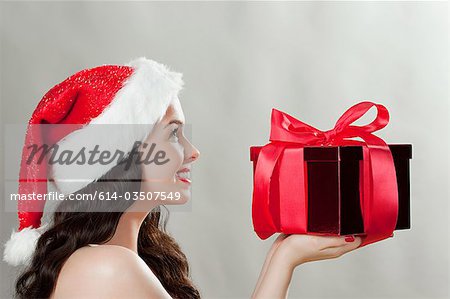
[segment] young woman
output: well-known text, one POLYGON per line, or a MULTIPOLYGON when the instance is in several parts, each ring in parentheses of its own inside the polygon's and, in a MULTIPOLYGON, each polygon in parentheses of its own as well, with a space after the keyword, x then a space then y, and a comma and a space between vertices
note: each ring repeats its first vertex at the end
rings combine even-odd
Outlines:
MULTIPOLYGON (((137 138, 142 142, 137 149, 141 156, 129 154, 121 163, 100 171, 96 168, 99 177, 89 177, 88 183, 67 188, 62 187, 61 171, 55 169, 49 177, 59 190, 66 190, 65 195, 92 194, 111 192, 123 200, 107 201, 96 200, 84 201, 62 200, 52 214, 51 222, 44 227, 34 224, 31 228, 41 230, 26 267, 18 279, 16 285, 16 295, 20 298, 200 298, 201 294, 191 280, 188 263, 178 244, 165 230, 166 222, 162 220, 160 207, 169 204, 183 204, 190 200, 191 183, 189 174, 192 166, 198 159, 200 154, 197 148, 191 144, 184 134, 185 117, 177 94, 181 87, 181 75, 168 70, 165 66, 144 58, 125 66, 104 66, 115 71, 102 69, 100 73, 110 79, 120 77, 119 88, 113 88, 112 99, 99 108, 100 112, 82 118, 86 124, 100 123, 123 124, 131 123, 122 117, 119 122, 111 111, 116 110, 128 115, 138 124, 144 123, 139 118, 154 123, 149 132, 137 138), (124 200, 132 194, 151 194, 157 192, 179 195, 177 200, 158 199, 134 200, 124 200), (140 163, 139 157, 147 157, 155 149, 148 144, 156 144, 159 151, 167 155, 166 163, 140 163), (147 82, 146 88, 159 89, 158 93, 130 88, 136 81, 147 82), (159 102, 163 104, 152 106, 140 105, 136 98, 145 93, 142 103, 159 102), (142 115, 142 109, 154 109, 151 115, 142 115), (127 108, 140 114, 127 113, 127 108)), ((338 257, 358 247, 362 241, 358 238, 330 237, 280 234, 268 252, 251 298, 286 298, 292 274, 296 267, 307 262, 338 257)), ((45 113, 58 114, 58 110, 64 110, 64 117, 59 117, 53 124, 74 123, 83 123, 70 118, 73 113, 84 114, 92 112, 76 112, 77 105, 97 105, 98 99, 93 95, 83 97, 87 85, 96 85, 92 90, 105 94, 105 85, 94 83, 98 78, 99 67, 81 72, 67 79, 71 90, 77 89, 77 100, 61 100, 62 92, 51 92, 51 97, 45 95, 37 110, 41 111, 43 105, 50 105, 52 109, 47 108, 45 113), (70 101, 70 109, 60 103, 70 101), (55 107, 48 102, 59 102, 55 107)), ((62 145, 70 145, 70 138, 81 138, 72 132, 57 142, 62 145)), ((120 139, 120 144, 130 147, 131 140, 120 139)), ((20 220, 27 219, 27 214, 19 210, 20 220)), ((12 251, 7 249, 4 256, 11 259, 12 251)), ((34 117, 38 121, 32 123, 42 123, 42 117, 34 117)), ((27 230, 26 225, 21 225, 21 231, 27 230)), ((92 173, 89 168, 81 173, 92 173)), ((110 144, 114 137, 107 136, 110 144)), ((101 138, 95 140, 102 144, 101 138)), ((88 126, 80 129, 86 131, 88 126)))

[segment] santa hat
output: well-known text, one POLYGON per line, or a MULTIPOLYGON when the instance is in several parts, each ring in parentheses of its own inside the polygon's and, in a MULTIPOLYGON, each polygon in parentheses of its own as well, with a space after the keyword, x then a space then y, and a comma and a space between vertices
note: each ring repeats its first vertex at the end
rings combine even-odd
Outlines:
MULTIPOLYGON (((102 144, 104 150, 130 152, 135 142, 145 140, 154 125, 162 118, 171 102, 178 99, 178 93, 183 87, 182 74, 170 70, 167 66, 141 56, 125 65, 104 65, 80 71, 50 89, 41 100, 33 113, 29 122, 22 154, 19 179, 19 194, 47 194, 47 172, 52 172, 53 183, 57 190, 65 194, 69 194, 81 189, 102 176, 115 165, 110 163, 93 167, 86 164, 78 170, 83 173, 84 180, 71 180, 69 175, 73 173, 75 165, 55 164, 48 170, 46 163, 38 163, 37 156, 31 161, 24 162, 29 158, 30 145, 41 145, 48 142, 38 125, 47 124, 54 125, 71 124, 70 129, 63 130, 51 137, 53 143, 58 145, 58 151, 70 150, 75 151, 87 143, 102 144), (133 130, 122 134, 104 135, 93 134, 96 126, 102 124, 138 124, 133 130), (96 136, 94 141, 92 136, 96 136)), ((9 264, 15 266, 28 263, 35 249, 37 239, 46 230, 48 223, 40 225, 46 200, 19 200, 18 205, 19 231, 12 231, 11 238, 6 242, 3 259, 9 264)))

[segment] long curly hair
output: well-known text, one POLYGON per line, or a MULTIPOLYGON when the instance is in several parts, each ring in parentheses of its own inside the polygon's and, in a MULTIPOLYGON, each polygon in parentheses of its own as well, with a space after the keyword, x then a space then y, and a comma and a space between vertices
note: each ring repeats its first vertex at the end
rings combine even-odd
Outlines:
MULTIPOLYGON (((30 263, 18 277, 15 287, 15 298, 49 298, 54 290, 58 276, 64 263, 76 250, 89 244, 101 244, 110 240, 115 232, 122 213, 135 201, 131 200, 116 200, 112 201, 96 200, 90 200, 76 201, 64 200, 58 206, 53 216, 49 227, 38 239, 35 250, 30 263), (85 212, 87 211, 102 211, 100 212, 85 212)), ((174 298, 200 298, 200 293, 191 280, 189 266, 185 255, 175 240, 166 231, 166 226, 169 214, 167 209, 167 217, 161 217, 161 210, 159 205, 149 213, 141 225, 138 237, 138 254, 155 274, 169 294, 174 298)), ((119 165, 114 167, 99 179, 73 194, 94 194, 94 192, 116 192, 118 198, 125 198, 125 193, 140 191, 141 181, 141 166, 137 163, 131 163, 131 167, 126 171, 119 165)))

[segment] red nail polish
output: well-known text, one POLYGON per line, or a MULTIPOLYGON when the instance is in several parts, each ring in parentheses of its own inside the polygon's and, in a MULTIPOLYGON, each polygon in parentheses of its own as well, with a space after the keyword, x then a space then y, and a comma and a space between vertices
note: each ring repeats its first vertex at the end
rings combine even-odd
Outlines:
POLYGON ((345 241, 348 242, 353 242, 355 240, 353 236, 349 236, 345 238, 345 241))

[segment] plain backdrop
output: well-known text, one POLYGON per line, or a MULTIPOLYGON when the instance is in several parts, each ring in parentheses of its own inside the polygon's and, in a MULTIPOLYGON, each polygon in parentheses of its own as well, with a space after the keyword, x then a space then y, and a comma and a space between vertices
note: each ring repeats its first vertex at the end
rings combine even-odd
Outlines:
MULTIPOLYGON (((26 123, 36 105, 47 90, 79 70, 103 64, 122 64, 141 55, 159 61, 184 74, 185 88, 180 96, 187 122, 192 125, 192 141, 202 154, 193 171, 193 195, 191 211, 170 213, 169 229, 189 258, 193 279, 205 298, 249 298, 268 250, 275 236, 262 242, 254 233, 251 220, 252 168, 249 158, 249 146, 268 143, 271 107, 277 108, 322 130, 329 130, 345 110, 359 101, 367 100, 384 104, 392 115, 389 125, 377 134, 388 143, 413 143, 413 158, 411 162, 411 230, 397 232, 394 238, 371 245, 335 260, 315 262, 297 267, 292 280, 288 298, 448 298, 448 211, 449 93, 448 88, 448 4, 444 2, 345 2, 1 2, 1 124, 26 123)), ((13 283, 17 270, 1 262, 1 298, 10 298, 13 283)), ((1 243, 5 242, 17 224, 16 214, 1 211, 1 243)), ((356 125, 369 123, 375 115, 374 108, 356 125)), ((1 175, 18 170, 2 168, 1 175)))

